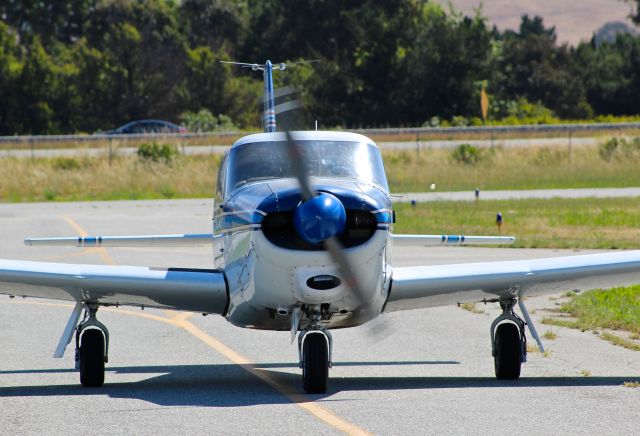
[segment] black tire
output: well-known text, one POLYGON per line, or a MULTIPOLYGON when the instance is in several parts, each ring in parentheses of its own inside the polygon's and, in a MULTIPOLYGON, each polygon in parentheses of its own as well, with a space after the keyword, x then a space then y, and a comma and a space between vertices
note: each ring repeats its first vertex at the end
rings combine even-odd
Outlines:
POLYGON ((105 359, 104 335, 99 329, 87 329, 82 333, 81 342, 79 353, 80 381, 83 387, 101 387, 104 383, 105 359))
POLYGON ((509 379, 514 380, 520 378, 521 366, 521 345, 520 338, 517 326, 511 323, 505 323, 497 326, 495 337, 495 354, 494 358, 495 368, 495 374, 498 379, 509 379))
POLYGON ((313 394, 322 394, 326 392, 328 379, 328 346, 324 334, 318 333, 310 333, 305 337, 303 347, 303 372, 302 370, 303 386, 305 392, 313 394))

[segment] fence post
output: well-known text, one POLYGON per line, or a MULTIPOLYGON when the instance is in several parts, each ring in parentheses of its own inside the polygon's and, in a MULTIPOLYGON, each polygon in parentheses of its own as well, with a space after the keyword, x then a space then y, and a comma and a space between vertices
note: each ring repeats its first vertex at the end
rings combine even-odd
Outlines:
POLYGON ((112 143, 113 139, 110 137, 108 141, 108 158, 109 166, 113 165, 112 164, 113 152, 112 147, 112 143))
POLYGON ((569 128, 568 136, 569 148, 569 159, 571 162, 572 154, 572 128, 569 128))

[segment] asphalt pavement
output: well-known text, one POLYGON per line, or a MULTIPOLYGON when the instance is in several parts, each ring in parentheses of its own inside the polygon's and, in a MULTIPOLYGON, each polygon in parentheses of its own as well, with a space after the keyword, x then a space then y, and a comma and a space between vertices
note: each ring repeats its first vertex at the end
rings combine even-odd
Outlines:
MULTIPOLYGON (((104 388, 80 388, 71 346, 62 360, 51 357, 72 306, 45 300, 23 300, 0 296, 0 433, 5 434, 218 434, 326 434, 367 432, 381 434, 637 434, 640 423, 640 388, 623 387, 623 382, 640 380, 640 353, 613 346, 592 333, 553 327, 558 339, 545 342, 550 354, 530 353, 519 381, 498 381, 494 378, 488 327, 499 311, 494 306, 480 306, 480 315, 454 306, 387 314, 373 324, 334 332, 334 365, 327 395, 303 395, 296 352, 287 332, 254 331, 234 327, 220 317, 123 308, 99 311, 99 319, 109 327, 112 340, 104 388)), ((210 231, 213 204, 208 199, 128 202, 0 204, 0 258, 128 265, 211 267, 211 248, 165 248, 91 249, 23 246, 22 238, 73 235, 80 229, 92 234, 197 233, 210 231)), ((403 249, 393 255, 395 265, 437 264, 581 254, 571 250, 532 250, 453 247, 403 249)), ((558 302, 548 297, 528 299, 528 307, 538 321, 558 302)), ((541 334, 550 328, 539 324, 541 334)))

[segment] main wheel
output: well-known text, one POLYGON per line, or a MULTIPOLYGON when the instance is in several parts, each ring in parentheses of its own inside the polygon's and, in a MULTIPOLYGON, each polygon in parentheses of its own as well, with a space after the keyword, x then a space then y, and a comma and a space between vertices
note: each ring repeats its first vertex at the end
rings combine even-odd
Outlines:
POLYGON ((104 335, 99 329, 86 329, 82 334, 79 355, 80 379, 82 386, 87 387, 98 387, 102 386, 104 382, 105 356, 104 335))
POLYGON ((328 346, 324 334, 318 333, 308 333, 304 339, 303 350, 303 366, 302 370, 303 385, 305 392, 309 393, 318 394, 325 393, 327 388, 329 360, 328 359, 328 346))
POLYGON ((521 370, 521 343, 517 325, 510 323, 499 324, 496 330, 495 339, 495 354, 494 358, 495 368, 495 374, 498 379, 519 379, 521 370))

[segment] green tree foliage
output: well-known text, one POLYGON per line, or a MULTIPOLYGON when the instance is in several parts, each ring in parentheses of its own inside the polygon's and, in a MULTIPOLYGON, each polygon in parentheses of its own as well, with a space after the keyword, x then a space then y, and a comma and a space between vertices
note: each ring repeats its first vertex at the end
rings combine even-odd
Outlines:
POLYGON ((96 4, 97 0, 5 0, 0 3, 0 18, 17 31, 22 41, 29 42, 32 38, 37 37, 47 46, 56 41, 69 43, 82 36, 87 27, 88 19, 96 4))
POLYGON ((15 133, 19 120, 19 116, 15 111, 19 102, 19 93, 17 79, 20 74, 22 69, 21 54, 17 36, 12 29, 4 23, 0 22, 0 132, 15 133))
POLYGON ((640 96, 640 38, 629 35, 619 35, 613 44, 604 43, 597 47, 594 42, 580 44, 576 52, 577 62, 581 72, 581 78, 587 90, 587 95, 596 113, 604 114, 625 115, 638 113, 638 100, 640 96))
POLYGON ((572 118, 587 118, 593 115, 592 110, 586 99, 585 89, 574 65, 571 51, 567 45, 557 46, 555 28, 545 28, 541 17, 529 18, 526 14, 522 19, 519 32, 506 31, 500 41, 501 47, 498 64, 499 75, 496 81, 497 89, 499 95, 519 98, 523 97, 532 102, 540 102, 561 117, 572 118))
MULTIPOLYGON (((183 114, 215 114, 216 123, 223 119, 241 128, 255 128, 261 125, 262 72, 218 63, 220 59, 246 62, 287 61, 291 67, 274 75, 278 89, 291 84, 306 106, 304 116, 292 117, 291 126, 310 127, 309 120, 318 119, 322 127, 358 127, 422 125, 436 119, 443 124, 481 124, 479 98, 481 83, 486 82, 491 103, 489 116, 496 122, 551 122, 563 118, 637 114, 640 97, 640 36, 624 35, 607 44, 583 43, 575 48, 557 44, 555 30, 545 26, 541 18, 524 16, 518 31, 502 31, 492 28, 480 11, 469 17, 426 0, 351 0, 36 0, 7 0, 0 3, 0 134, 92 132, 109 129, 136 119, 157 118, 177 122, 183 114), (318 59, 317 64, 291 64, 301 59, 318 59)), ((279 125, 289 125, 281 115, 279 125)), ((640 0, 629 1, 640 6, 640 0)))
POLYGON ((640 0, 623 0, 629 3, 636 3, 636 7, 635 12, 630 15, 630 17, 634 23, 639 24, 640 24, 640 0))
POLYGON ((237 56, 248 34, 249 13, 247 2, 243 0, 183 0, 179 6, 178 13, 182 31, 191 47, 205 46, 213 51, 224 50, 237 56))
POLYGON ((489 29, 484 18, 480 15, 470 18, 457 15, 447 15, 438 5, 426 4, 415 28, 415 36, 410 39, 414 43, 399 54, 402 71, 398 83, 400 88, 396 100, 403 104, 404 119, 412 123, 419 124, 436 116, 449 119, 457 115, 472 116, 480 116, 479 100, 480 82, 490 76, 494 61, 491 56, 493 32, 489 29))
POLYGON ((254 126, 259 125, 262 87, 260 82, 255 80, 248 76, 237 77, 233 75, 234 70, 240 73, 239 68, 231 65, 221 64, 218 60, 228 60, 228 55, 222 50, 214 53, 209 47, 202 46, 187 51, 186 62, 186 72, 181 91, 185 108, 191 111, 197 111, 204 108, 213 113, 228 115, 242 126, 254 126))

